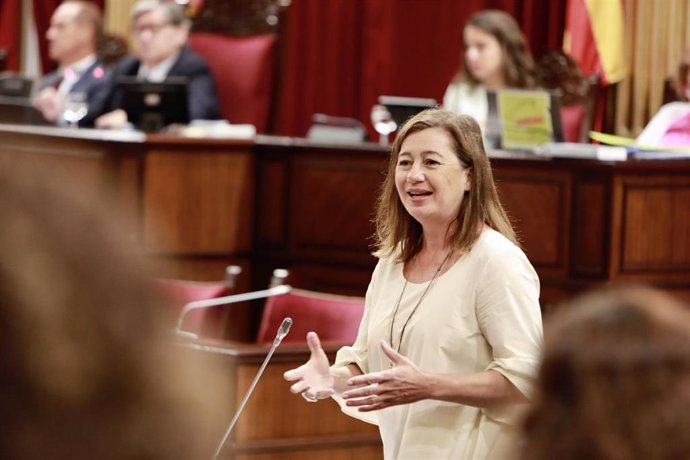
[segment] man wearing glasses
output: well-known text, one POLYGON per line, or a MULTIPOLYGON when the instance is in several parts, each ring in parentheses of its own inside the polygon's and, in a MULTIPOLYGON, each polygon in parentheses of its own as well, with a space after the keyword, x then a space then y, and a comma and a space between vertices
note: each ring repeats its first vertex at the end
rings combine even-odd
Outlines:
POLYGON ((107 90, 103 92, 98 111, 105 114, 96 119, 96 126, 103 128, 115 128, 124 126, 127 122, 127 116, 122 108, 122 95, 117 86, 118 78, 122 76, 137 77, 143 80, 158 82, 164 81, 169 77, 186 77, 188 82, 188 99, 190 119, 220 119, 220 113, 214 80, 206 61, 186 46, 190 28, 190 22, 179 5, 159 0, 140 0, 135 5, 132 11, 135 56, 126 57, 115 68, 110 78, 107 90))

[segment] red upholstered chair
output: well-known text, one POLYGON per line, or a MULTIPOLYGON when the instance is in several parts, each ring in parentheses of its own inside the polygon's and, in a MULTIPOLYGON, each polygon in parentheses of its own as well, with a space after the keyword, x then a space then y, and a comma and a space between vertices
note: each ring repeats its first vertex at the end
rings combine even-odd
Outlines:
POLYGON ((307 332, 315 331, 323 342, 329 341, 352 344, 356 338, 359 326, 364 310, 364 298, 336 295, 297 289, 293 289, 282 295, 272 297, 267 300, 262 317, 257 339, 257 343, 268 343, 272 342, 282 321, 286 317, 292 318, 293 324, 289 334, 285 337, 284 342, 304 342, 307 332))
MULTIPOLYGON (((241 271, 241 267, 234 265, 229 265, 225 271, 225 279, 217 281, 194 281, 175 279, 154 279, 154 287, 160 291, 173 308, 169 309, 172 318, 171 325, 178 319, 184 307, 190 303, 229 295, 235 287, 237 277, 241 271)), ((219 338, 223 336, 226 317, 225 312, 220 309, 198 309, 184 316, 184 329, 200 336, 219 338)))
POLYGON ((265 133, 268 129, 272 98, 276 60, 276 35, 272 34, 249 36, 234 36, 211 33, 194 32, 190 35, 189 46, 206 59, 215 78, 222 116, 232 123, 249 123, 255 125, 258 133, 265 133))
POLYGON ((278 269, 274 271, 274 275, 269 288, 264 290, 242 293, 189 303, 185 306, 178 322, 177 330, 180 335, 194 338, 186 318, 194 313, 212 310, 225 310, 224 306, 262 299, 266 299, 256 342, 262 344, 271 343, 275 338, 279 327, 285 317, 290 317, 294 321, 289 333, 282 342, 305 342, 306 332, 315 331, 323 342, 351 343, 355 340, 364 310, 365 299, 361 297, 345 296, 298 289, 282 284, 288 276, 287 270, 278 269))

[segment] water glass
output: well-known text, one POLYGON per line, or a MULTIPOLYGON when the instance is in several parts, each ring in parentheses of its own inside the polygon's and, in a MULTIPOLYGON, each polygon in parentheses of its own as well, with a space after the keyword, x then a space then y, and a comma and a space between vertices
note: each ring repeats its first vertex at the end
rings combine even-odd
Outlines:
POLYGON ((390 111, 383 105, 377 104, 372 107, 371 114, 371 120, 374 128, 379 135, 379 143, 382 145, 387 146, 389 142, 388 136, 397 129, 397 123, 393 120, 390 111))
POLYGON ((63 110, 63 117, 69 127, 74 128, 78 127, 78 123, 88 114, 88 102, 86 93, 82 92, 72 92, 65 95, 63 110))

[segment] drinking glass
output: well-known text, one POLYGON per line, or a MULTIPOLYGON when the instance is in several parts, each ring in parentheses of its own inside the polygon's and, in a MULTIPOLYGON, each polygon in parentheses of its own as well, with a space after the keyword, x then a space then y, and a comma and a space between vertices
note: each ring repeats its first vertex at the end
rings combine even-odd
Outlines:
POLYGON ((379 143, 382 145, 387 146, 389 142, 388 136, 397 129, 397 123, 393 120, 390 111, 383 105, 377 104, 372 107, 371 114, 371 120, 374 128, 379 135, 379 143))
POLYGON ((83 119, 88 113, 88 105, 86 93, 80 92, 72 92, 65 95, 63 111, 63 117, 69 128, 77 128, 79 121, 83 119))

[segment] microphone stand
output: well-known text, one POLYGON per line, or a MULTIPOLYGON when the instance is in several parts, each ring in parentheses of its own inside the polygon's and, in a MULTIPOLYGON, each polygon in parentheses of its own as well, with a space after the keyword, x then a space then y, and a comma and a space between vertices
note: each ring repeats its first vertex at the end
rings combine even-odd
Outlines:
POLYGON ((292 324, 292 318, 286 317, 282 322, 277 332, 277 334, 270 349, 259 370, 252 382, 234 415, 223 437, 212 458, 212 460, 216 460, 235 425, 247 402, 274 352, 283 339, 287 334, 292 324))

